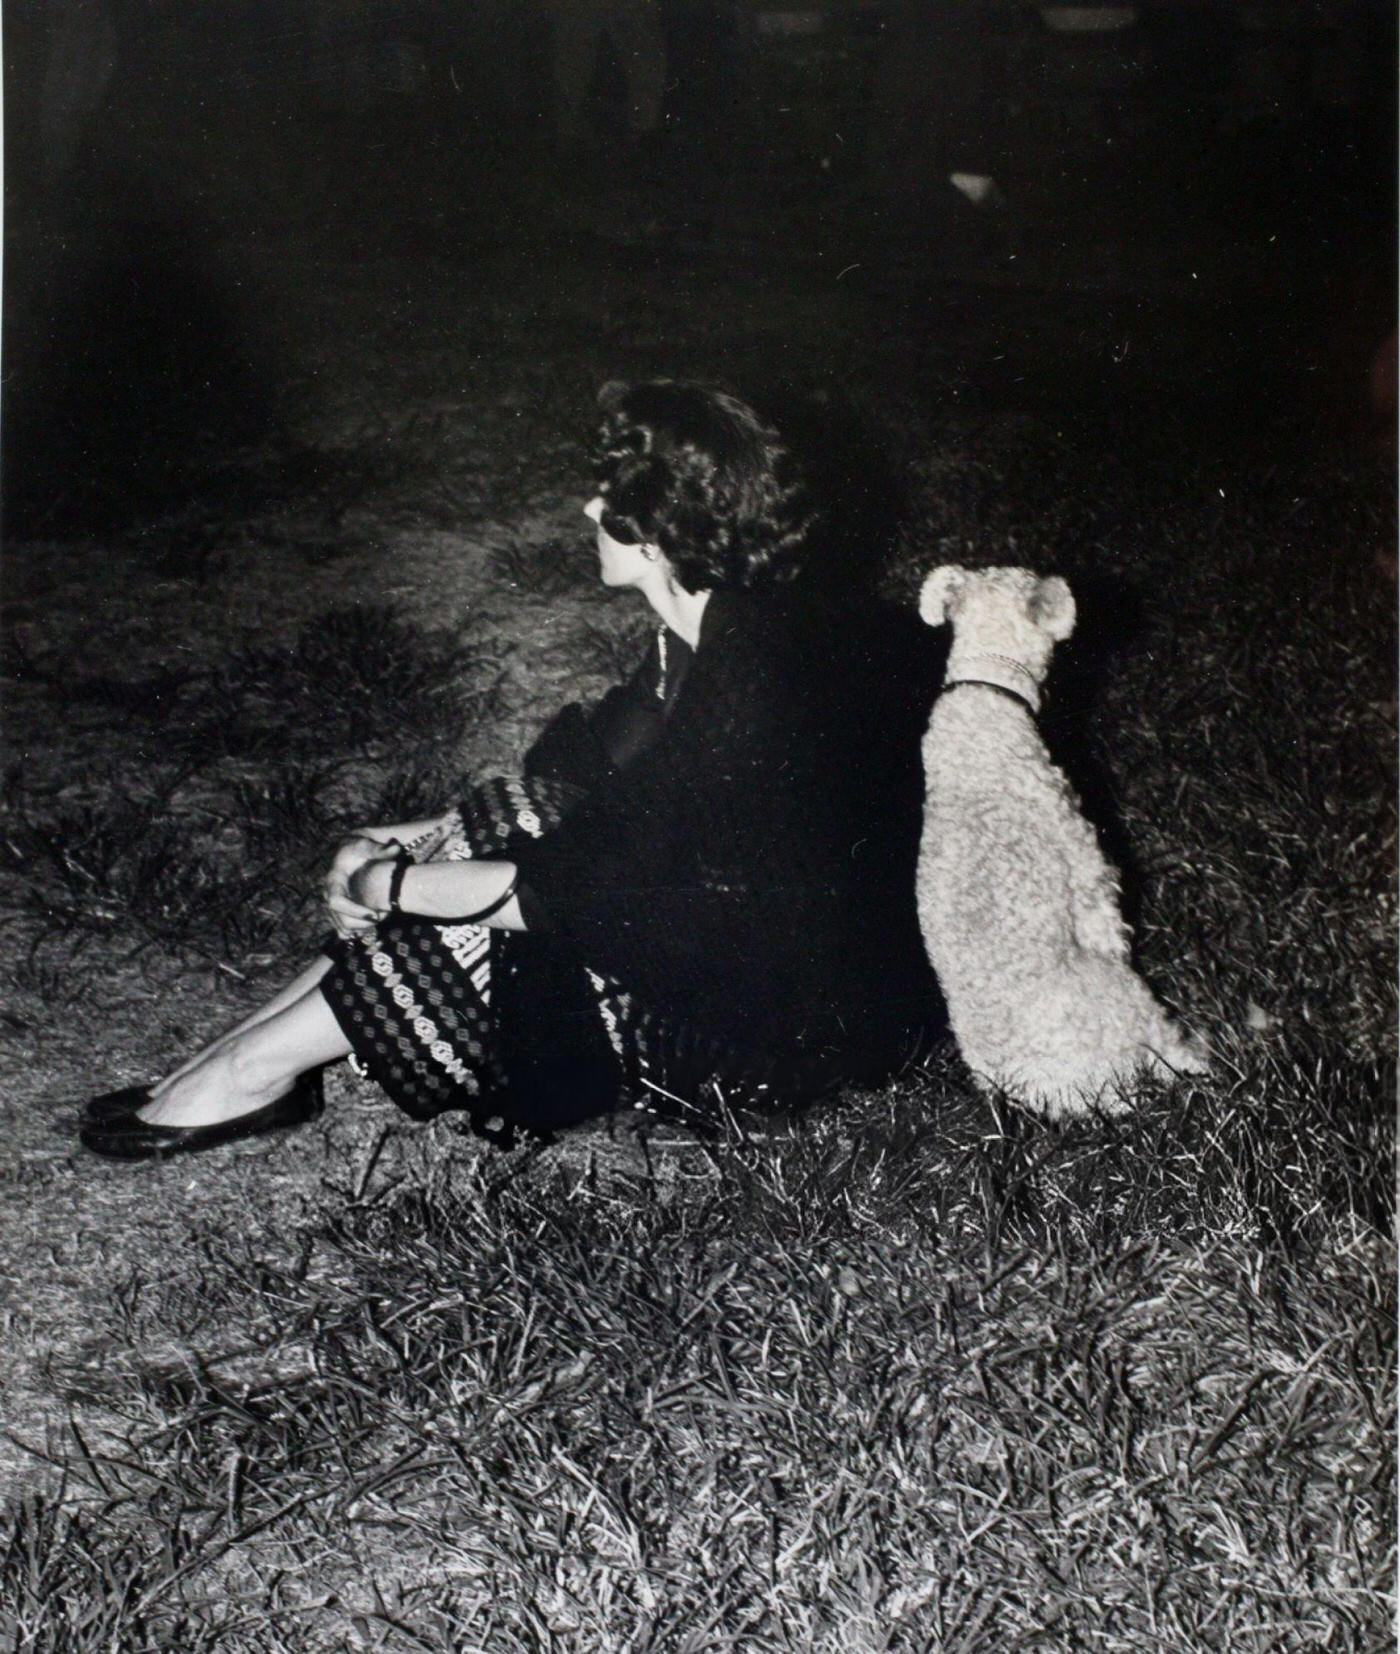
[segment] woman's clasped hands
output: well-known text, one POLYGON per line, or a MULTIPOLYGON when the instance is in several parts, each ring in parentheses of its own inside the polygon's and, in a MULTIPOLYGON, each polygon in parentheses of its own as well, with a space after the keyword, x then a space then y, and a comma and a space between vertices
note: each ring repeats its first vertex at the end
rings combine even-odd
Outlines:
POLYGON ((386 914, 387 906, 371 905, 369 885, 372 881, 372 869, 384 863, 386 874, 373 882, 387 885, 387 871, 400 853, 397 843, 385 843, 361 832, 345 841, 336 852, 325 879, 323 889, 327 907, 337 936, 346 937, 361 934, 373 928, 386 914))

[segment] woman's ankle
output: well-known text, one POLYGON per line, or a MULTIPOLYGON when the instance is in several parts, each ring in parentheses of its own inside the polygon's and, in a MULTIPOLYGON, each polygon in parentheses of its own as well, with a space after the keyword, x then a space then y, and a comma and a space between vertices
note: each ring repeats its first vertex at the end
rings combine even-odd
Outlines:
POLYGON ((151 1087, 152 1096, 159 1096, 184 1077, 198 1069, 212 1058, 219 1054, 227 1042, 227 1035, 213 1042, 169 1072, 151 1087))
POLYGON ((236 1040, 215 1048, 190 1068, 153 1088, 151 1103, 140 1111, 143 1119, 173 1126, 192 1126, 218 1123, 266 1106, 289 1088, 295 1077, 286 1077, 255 1052, 240 1051, 236 1040))
POLYGON ((231 1036, 222 1043, 217 1053, 218 1060, 227 1064, 230 1089, 239 1096, 256 1099, 257 1107, 273 1100, 291 1088, 297 1079, 297 1071, 288 1069, 284 1052, 267 1050, 269 1042, 259 1037, 259 1030, 255 1029, 231 1036))

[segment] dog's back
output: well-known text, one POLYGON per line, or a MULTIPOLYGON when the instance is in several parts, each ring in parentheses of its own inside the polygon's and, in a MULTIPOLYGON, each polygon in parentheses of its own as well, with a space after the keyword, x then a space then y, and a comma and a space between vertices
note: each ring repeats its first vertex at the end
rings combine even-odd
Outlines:
POLYGON ((955 627, 945 688, 933 710, 923 744, 926 804, 918 883, 920 922, 964 1058, 982 1083, 1003 1089, 1049 1114, 1081 1112, 1090 1103, 1121 1108, 1125 1084, 1139 1068, 1198 1069, 1203 1053, 1179 1034, 1131 968, 1116 876, 1063 773, 1051 761, 1034 718, 1053 643, 1073 625, 1072 599, 1061 581, 1050 590, 1027 570, 938 570, 927 580, 921 611, 932 623, 945 614, 955 627))

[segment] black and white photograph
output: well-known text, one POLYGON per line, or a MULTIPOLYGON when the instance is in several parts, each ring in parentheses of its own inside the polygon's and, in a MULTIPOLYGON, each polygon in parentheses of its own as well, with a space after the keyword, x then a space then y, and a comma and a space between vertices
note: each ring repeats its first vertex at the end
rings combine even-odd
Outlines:
POLYGON ((1396 1628, 1397 6, 1390 0, 5 0, 0 422, 0 1654, 1380 1654, 1396 1628))

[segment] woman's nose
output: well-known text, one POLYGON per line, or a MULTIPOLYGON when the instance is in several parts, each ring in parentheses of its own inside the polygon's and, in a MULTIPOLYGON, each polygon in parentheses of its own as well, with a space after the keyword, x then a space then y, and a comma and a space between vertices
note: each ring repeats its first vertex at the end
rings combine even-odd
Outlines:
POLYGON ((602 495, 596 495, 583 507, 585 516, 596 524, 600 523, 604 507, 602 495))

